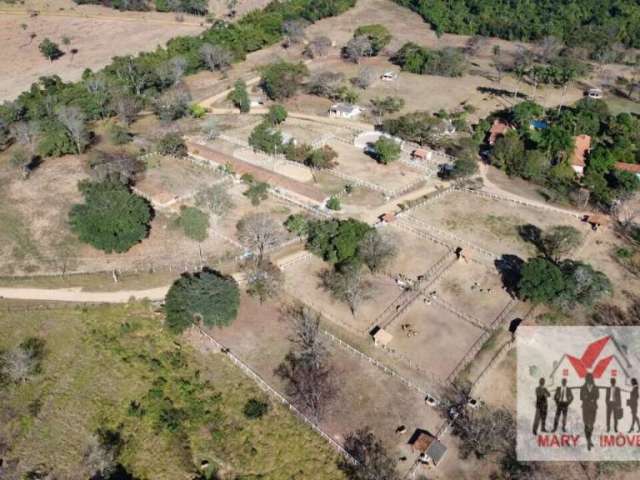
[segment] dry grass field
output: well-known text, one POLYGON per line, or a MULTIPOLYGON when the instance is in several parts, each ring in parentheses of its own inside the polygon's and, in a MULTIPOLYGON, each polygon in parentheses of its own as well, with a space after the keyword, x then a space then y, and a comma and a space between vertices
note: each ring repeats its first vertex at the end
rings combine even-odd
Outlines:
MULTIPOLYGON (((529 224, 534 225, 542 229, 557 225, 567 225, 574 226, 586 236, 590 231, 588 225, 569 215, 513 203, 508 201, 496 200, 465 192, 453 192, 417 208, 410 213, 409 217, 445 232, 455 235, 472 244, 499 255, 506 254, 516 254, 525 259, 536 253, 534 246, 524 241, 518 233, 518 227, 529 224)), ((456 243, 453 238, 450 243, 456 243)))
MULTIPOLYGON (((355 356, 328 338, 323 336, 329 351, 331 365, 335 374, 336 397, 328 406, 325 414, 319 425, 336 440, 342 442, 348 432, 368 425, 390 450, 394 457, 402 453, 409 436, 416 427, 436 431, 441 422, 434 410, 425 405, 423 396, 364 360, 355 356), (408 432, 402 435, 394 434, 398 425, 406 425, 408 432)), ((291 327, 282 316, 280 307, 272 303, 260 304, 249 298, 243 298, 238 318, 231 327, 210 329, 212 336, 253 368, 272 385, 283 392, 284 383, 274 372, 290 348, 291 327)), ((410 462, 400 463, 400 470, 405 471, 409 468, 410 462)))

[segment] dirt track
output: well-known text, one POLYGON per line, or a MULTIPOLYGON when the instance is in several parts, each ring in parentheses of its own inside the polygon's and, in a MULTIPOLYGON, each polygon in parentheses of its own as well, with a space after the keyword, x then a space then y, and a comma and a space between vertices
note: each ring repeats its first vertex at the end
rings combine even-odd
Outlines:
POLYGON ((0 288, 0 299, 38 300, 89 303, 125 303, 133 298, 138 299, 163 300, 169 288, 169 285, 166 286, 143 290, 126 290, 110 292, 90 292, 84 291, 80 288, 52 289, 20 288, 0 288))

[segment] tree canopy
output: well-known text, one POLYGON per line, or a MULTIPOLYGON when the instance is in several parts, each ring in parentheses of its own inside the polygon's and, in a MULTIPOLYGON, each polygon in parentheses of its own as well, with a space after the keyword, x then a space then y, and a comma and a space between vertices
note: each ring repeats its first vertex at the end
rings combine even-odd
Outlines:
POLYGON ((148 202, 143 198, 131 192, 127 186, 116 180, 108 180, 98 183, 82 182, 79 187, 84 197, 84 203, 74 205, 70 212, 71 229, 79 236, 80 240, 108 253, 115 252, 120 253, 126 251, 146 237, 149 229, 149 224, 152 217, 152 211, 148 202))
POLYGON ((165 298, 166 326, 173 332, 180 333, 193 324, 201 321, 208 326, 227 326, 236 318, 239 305, 239 291, 237 283, 230 277, 226 277, 216 271, 206 270, 194 274, 188 273, 184 274, 172 284, 165 298))
POLYGON ((555 0, 522 2, 515 2, 508 0, 460 0, 453 2, 445 0, 394 0, 398 3, 418 12, 435 29, 437 34, 448 33, 497 37, 509 40, 533 41, 548 36, 557 37, 570 46, 586 47, 592 50, 600 50, 619 42, 635 48, 640 47, 640 5, 633 0, 555 0))
POLYGON ((390 43, 392 37, 386 26, 379 24, 372 24, 368 25, 362 25, 355 30, 353 37, 365 37, 369 40, 371 47, 371 55, 375 56, 385 47, 390 43))
POLYGON ((302 81, 308 74, 308 70, 305 64, 301 62, 296 64, 290 63, 283 61, 277 61, 263 68, 260 85, 268 97, 273 100, 277 100, 289 98, 297 93, 302 81))
POLYGON ((372 229, 369 225, 354 219, 342 220, 332 219, 321 221, 312 221, 308 223, 308 248, 314 253, 326 260, 335 263, 340 263, 355 258, 358 253, 358 247, 360 242, 366 233, 372 229))

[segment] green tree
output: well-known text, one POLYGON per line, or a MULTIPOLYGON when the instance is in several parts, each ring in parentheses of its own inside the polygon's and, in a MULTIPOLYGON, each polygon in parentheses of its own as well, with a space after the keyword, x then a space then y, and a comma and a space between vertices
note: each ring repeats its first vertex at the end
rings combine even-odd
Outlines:
POLYGON ((71 229, 78 235, 80 240, 108 253, 114 252, 123 253, 146 237, 148 233, 152 212, 151 208, 146 200, 130 191, 127 186, 118 181, 107 180, 99 183, 81 182, 79 187, 84 197, 84 203, 74 205, 70 212, 70 219, 71 229))
POLYGON ((534 258, 526 262, 521 271, 521 278, 518 284, 518 292, 520 297, 531 301, 535 303, 551 303, 565 288, 565 280, 562 272, 559 267, 549 260, 542 258, 534 258))
POLYGON ((229 93, 228 99, 233 103, 235 107, 239 109, 241 113, 247 113, 250 111, 251 105, 246 83, 242 80, 238 80, 234 83, 234 87, 233 91, 229 93))
POLYGON ((401 147, 394 139, 384 136, 380 136, 378 140, 373 144, 372 149, 373 155, 378 162, 386 165, 398 159, 401 153, 401 147))
POLYGON ((177 220, 177 223, 187 237, 196 241, 201 242, 207 238, 209 225, 209 216, 201 210, 195 207, 187 206, 189 207, 183 206, 181 209, 180 214, 177 220))
POLYGON ((180 333, 193 324, 201 322, 208 326, 227 326, 237 317, 239 303, 239 291, 237 283, 231 277, 223 276, 219 271, 205 270, 194 274, 188 273, 184 274, 172 284, 165 298, 166 325, 169 330, 175 333, 180 333))
POLYGON ((370 100, 371 108, 371 112, 378 117, 378 123, 380 123, 383 116, 400 111, 403 107, 405 103, 404 99, 399 97, 387 96, 383 98, 377 97, 370 100))
POLYGON ((46 37, 39 45, 39 49, 43 56, 51 62, 59 58, 64 54, 57 44, 46 37))
POLYGON ((282 134, 277 130, 272 127, 266 122, 262 122, 253 129, 248 140, 249 145, 256 151, 260 151, 269 154, 274 155, 282 151, 284 147, 283 146, 282 134))
POLYGON ((265 119, 267 123, 274 126, 283 123, 286 119, 288 114, 285 108, 282 105, 276 104, 270 107, 265 119))
POLYGON ((326 207, 331 210, 337 211, 341 209, 341 204, 340 200, 337 196, 333 195, 328 199, 326 203, 326 207))
POLYGON ((293 214, 288 217, 284 223, 285 228, 290 232, 294 233, 300 237, 307 235, 308 231, 309 223, 309 219, 303 214, 297 213, 299 214, 293 214))
POLYGON ((252 205, 257 206, 259 205, 261 201, 268 199, 268 193, 269 185, 264 182, 258 182, 254 181, 248 184, 248 189, 242 194, 250 199, 252 205))
POLYGON ((307 245, 310 251, 320 256, 325 260, 335 263, 340 263, 348 261, 357 257, 359 244, 363 237, 372 227, 364 223, 354 219, 340 220, 333 219, 321 221, 310 221, 308 227, 308 232, 307 245))
POLYGON ((357 28, 354 33, 353 37, 366 37, 369 41, 371 45, 372 53, 371 51, 372 56, 378 55, 380 51, 390 43, 392 36, 385 26, 378 24, 372 24, 370 25, 364 25, 357 28))
POLYGON ((565 279, 565 287, 563 292, 553 298, 552 302, 556 305, 566 310, 574 308, 576 304, 589 307, 600 301, 603 297, 611 294, 613 290, 611 282, 605 274, 596 270, 590 265, 582 262, 570 260, 566 260, 559 264, 565 279))
POLYGON ((525 148, 524 143, 519 137, 516 132, 510 131, 503 136, 497 139, 491 153, 490 158, 491 164, 506 171, 512 172, 514 165, 521 161, 525 154, 525 148))
POLYGON ((422 145, 433 142, 437 137, 437 127, 442 121, 428 112, 412 112, 393 119, 387 119, 382 124, 382 130, 391 135, 399 137, 404 140, 418 143, 422 145))
POLYGON ((296 94, 303 80, 308 74, 308 70, 305 64, 301 62, 296 64, 290 63, 283 61, 278 61, 263 68, 260 85, 268 97, 273 100, 277 100, 289 98, 296 94))

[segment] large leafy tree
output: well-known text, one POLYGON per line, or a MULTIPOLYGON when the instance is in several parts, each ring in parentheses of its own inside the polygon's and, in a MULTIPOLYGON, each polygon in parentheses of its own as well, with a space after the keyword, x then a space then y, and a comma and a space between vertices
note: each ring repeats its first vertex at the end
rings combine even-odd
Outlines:
POLYGON ((549 303, 563 291, 565 287, 565 281, 562 272, 559 267, 552 262, 543 258, 535 258, 528 261, 522 268, 520 281, 518 285, 519 294, 523 298, 530 300, 535 303, 549 303))
POLYGON ((382 49, 388 45, 392 37, 389 31, 384 25, 378 24, 371 24, 369 25, 364 25, 357 28, 354 33, 354 38, 363 36, 369 40, 371 47, 371 52, 373 56, 377 55, 382 49))
POLYGON ((173 283, 165 298, 166 326, 175 333, 180 333, 193 324, 201 321, 208 326, 227 326, 236 318, 239 305, 239 291, 237 283, 232 278, 224 276, 217 271, 205 270, 194 274, 186 273, 173 283))
POLYGON ((146 237, 149 229, 149 223, 152 217, 152 210, 148 202, 143 198, 131 192, 127 186, 118 181, 109 179, 105 181, 96 183, 86 182, 81 183, 79 187, 84 197, 84 203, 74 205, 70 212, 70 221, 72 230, 79 236, 80 240, 108 253, 115 252, 120 253, 126 251, 146 237))
POLYGON ((341 220, 333 220, 317 221, 309 222, 308 227, 308 248, 313 252, 329 262, 340 263, 353 259, 357 256, 359 244, 367 232, 373 228, 368 225, 355 219, 341 220))
POLYGON ((261 86, 269 98, 273 100, 285 99, 295 95, 303 80, 308 74, 308 70, 305 64, 300 62, 295 64, 282 61, 278 61, 267 66, 262 69, 261 86))

